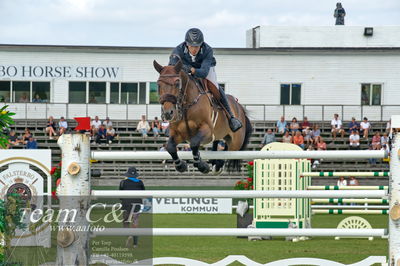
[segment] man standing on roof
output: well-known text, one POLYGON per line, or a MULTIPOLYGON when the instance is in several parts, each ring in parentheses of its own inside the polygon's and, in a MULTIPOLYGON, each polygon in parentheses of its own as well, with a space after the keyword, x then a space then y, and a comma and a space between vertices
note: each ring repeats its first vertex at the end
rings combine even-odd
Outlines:
POLYGON ((191 28, 186 32, 185 41, 178 45, 173 51, 170 57, 169 65, 175 65, 180 60, 182 60, 183 66, 183 71, 197 78, 205 78, 211 82, 218 89, 221 96, 220 98, 220 102, 226 110, 229 115, 229 124, 232 131, 234 132, 238 130, 242 127, 242 123, 238 119, 234 117, 227 100, 224 90, 218 85, 216 73, 215 71, 216 61, 213 55, 213 49, 208 44, 204 42, 204 37, 202 32, 196 28, 191 28))

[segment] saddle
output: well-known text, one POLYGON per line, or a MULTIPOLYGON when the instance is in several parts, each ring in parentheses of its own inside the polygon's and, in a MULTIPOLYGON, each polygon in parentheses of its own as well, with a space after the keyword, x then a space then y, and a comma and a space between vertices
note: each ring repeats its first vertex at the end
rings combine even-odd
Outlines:
POLYGON ((211 106, 212 106, 217 109, 222 109, 220 101, 221 97, 218 87, 217 89, 214 84, 210 81, 204 78, 204 79, 195 78, 196 85, 202 90, 205 92, 210 101, 211 106))

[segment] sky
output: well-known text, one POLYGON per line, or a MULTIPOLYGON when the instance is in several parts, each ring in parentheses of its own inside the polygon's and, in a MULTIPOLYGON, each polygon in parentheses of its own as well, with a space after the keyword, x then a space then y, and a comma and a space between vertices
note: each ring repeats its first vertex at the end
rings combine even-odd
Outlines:
MULTIPOLYGON (((103 0, 0 0, 0 44, 29 44, 74 45, 127 46, 139 46, 172 47, 183 41, 186 30, 192 27, 199 27, 205 35, 205 41, 214 47, 246 47, 245 38, 247 30, 259 25, 304 26, 330 26, 334 24, 333 12, 336 6, 336 0, 257 0, 230 0, 226 1, 218 0, 103 0)), ((345 24, 349 26, 367 26, 400 25, 400 0, 343 0, 341 2, 346 11, 345 24)))

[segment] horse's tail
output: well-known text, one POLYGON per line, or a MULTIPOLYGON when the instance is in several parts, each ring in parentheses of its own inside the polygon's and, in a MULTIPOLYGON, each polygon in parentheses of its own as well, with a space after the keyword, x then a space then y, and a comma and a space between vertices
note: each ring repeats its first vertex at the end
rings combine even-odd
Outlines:
MULTIPOLYGON (((245 116, 245 134, 244 139, 242 145, 240 149, 241 151, 246 149, 247 145, 249 142, 252 132, 252 126, 250 121, 246 114, 246 112, 242 106, 241 107, 245 116)), ((227 164, 227 168, 228 172, 240 172, 242 167, 242 160, 238 159, 240 160, 228 160, 227 164)))

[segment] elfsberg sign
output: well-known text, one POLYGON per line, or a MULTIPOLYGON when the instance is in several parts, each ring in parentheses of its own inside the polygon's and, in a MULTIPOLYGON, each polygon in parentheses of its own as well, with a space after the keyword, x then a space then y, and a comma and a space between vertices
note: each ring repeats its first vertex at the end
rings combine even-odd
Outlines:
POLYGON ((152 212, 155 213, 202 213, 215 214, 219 213, 232 214, 232 199, 218 198, 152 198, 152 212))
POLYGON ((0 79, 47 79, 77 79, 81 80, 82 79, 86 80, 90 79, 99 80, 99 79, 106 80, 116 80, 121 78, 121 73, 122 71, 120 67, 112 66, 82 66, 60 65, 0 65, 0 79))

